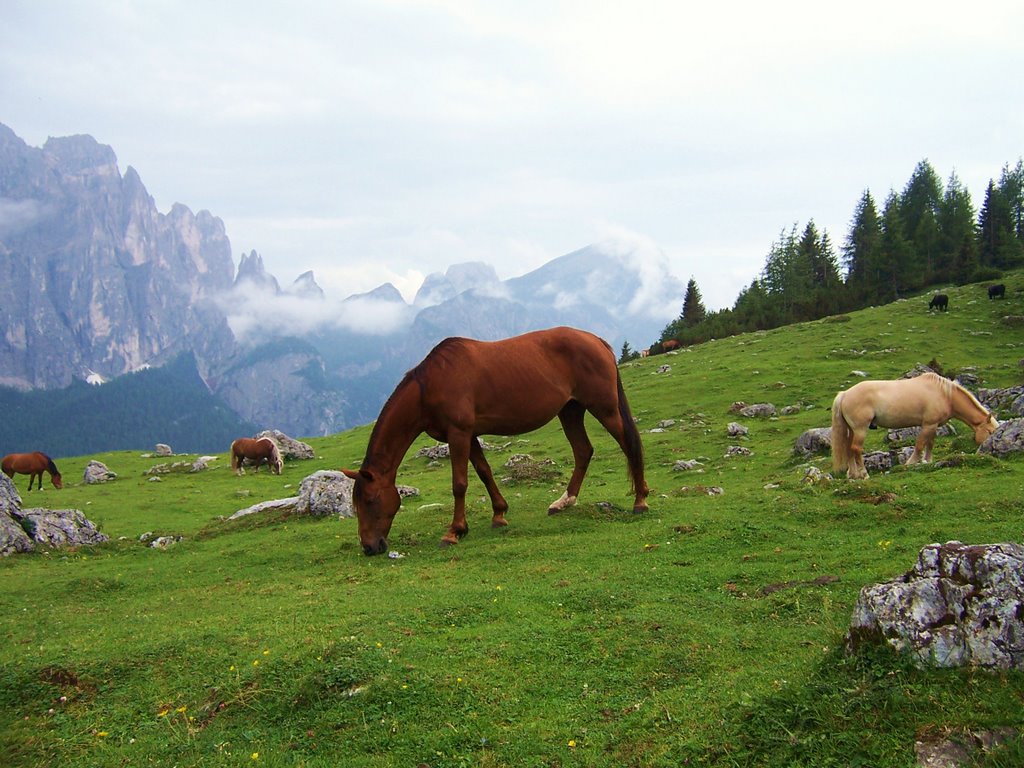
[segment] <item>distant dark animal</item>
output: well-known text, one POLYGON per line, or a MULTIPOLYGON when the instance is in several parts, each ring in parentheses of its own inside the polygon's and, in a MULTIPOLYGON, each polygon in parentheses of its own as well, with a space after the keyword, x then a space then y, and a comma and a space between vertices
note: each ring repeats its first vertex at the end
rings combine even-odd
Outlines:
POLYGON ((935 294, 929 304, 929 310, 936 308, 942 311, 946 311, 948 307, 948 296, 944 294, 935 294))
POLYGON ((930 461, 933 442, 938 428, 952 418, 957 418, 972 428, 979 446, 999 427, 998 421, 970 392, 956 382, 928 371, 914 378, 889 381, 865 380, 837 394, 832 405, 831 433, 833 467, 836 472, 846 469, 849 479, 864 479, 868 477, 863 458, 863 447, 868 427, 877 425, 889 428, 921 426, 920 432, 908 464, 930 461))
POLYGON ((678 349, 681 347, 681 343, 675 339, 669 339, 661 343, 662 348, 664 352, 666 352, 678 349))
POLYGON ((505 526, 508 503, 501 495, 477 438, 482 435, 516 435, 538 429, 557 416, 573 450, 574 468, 565 493, 549 506, 549 515, 575 504, 593 452, 584 424, 585 413, 590 412, 616 440, 625 455, 634 494, 634 513, 647 510, 648 487, 645 481, 642 444, 624 392, 612 349, 596 335, 562 326, 489 343, 454 337, 440 342, 420 364, 406 374, 384 406, 373 429, 360 471, 342 470, 355 482, 352 493, 361 545, 367 556, 388 551, 387 537, 401 503, 395 480, 400 463, 414 440, 422 433, 449 444, 454 502, 453 518, 441 546, 456 544, 468 531, 465 509, 469 462, 485 485, 493 506, 492 528, 505 526))
POLYGON ((1005 298, 1005 284, 996 284, 988 287, 988 296, 990 300, 997 297, 1001 298, 1005 298))
POLYGON ((267 437, 257 439, 249 438, 238 438, 231 445, 231 466, 237 475, 244 475, 243 462, 247 458, 255 463, 254 471, 258 472, 260 466, 265 460, 271 472, 280 475, 283 467, 283 461, 276 443, 267 437))
POLYGON ((62 478, 53 460, 45 454, 37 451, 32 453, 10 454, 4 457, 0 465, 4 474, 13 479, 15 473, 30 475, 28 490, 32 490, 33 481, 38 477, 37 490, 42 490, 42 476, 44 471, 49 472, 53 486, 57 489, 62 489, 62 478))

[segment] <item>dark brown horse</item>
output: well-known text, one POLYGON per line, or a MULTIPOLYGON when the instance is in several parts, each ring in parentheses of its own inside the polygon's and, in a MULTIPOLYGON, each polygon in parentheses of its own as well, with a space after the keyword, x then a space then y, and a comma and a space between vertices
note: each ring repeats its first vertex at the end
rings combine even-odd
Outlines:
POLYGON ((280 475, 283 467, 283 461, 276 443, 267 437, 257 439, 249 438, 238 438, 231 445, 231 466, 237 475, 244 475, 243 462, 247 458, 255 463, 254 472, 258 472, 260 466, 265 460, 271 472, 280 475))
POLYGON ((399 465, 414 440, 423 432, 450 445, 454 504, 453 522, 441 541, 442 546, 456 543, 469 531, 465 516, 465 499, 469 462, 488 490, 493 510, 492 527, 506 526, 507 503, 499 491, 477 437, 481 435, 516 435, 538 429, 557 416, 572 448, 575 465, 566 492, 548 508, 550 514, 574 505, 594 450, 584 427, 584 414, 589 411, 617 441, 625 455, 635 497, 634 512, 647 510, 642 444, 623 389, 614 354, 608 344, 590 333, 561 327, 489 343, 454 337, 440 342, 419 365, 407 373, 384 406, 371 434, 360 471, 343 470, 354 482, 353 499, 362 547, 367 556, 388 551, 387 537, 401 502, 395 483, 399 465))
POLYGON ((62 489, 62 478, 53 460, 45 454, 37 451, 32 453, 10 454, 4 457, 0 465, 4 474, 13 479, 15 473, 30 475, 28 490, 32 490, 33 481, 38 478, 37 490, 42 490, 42 476, 44 471, 49 472, 53 486, 58 489, 62 489))

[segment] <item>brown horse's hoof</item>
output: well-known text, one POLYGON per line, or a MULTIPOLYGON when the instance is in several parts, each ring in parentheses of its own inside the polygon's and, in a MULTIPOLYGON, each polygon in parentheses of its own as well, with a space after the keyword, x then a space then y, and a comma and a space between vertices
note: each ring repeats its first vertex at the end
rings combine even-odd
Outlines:
POLYGON ((499 528, 506 527, 508 524, 507 520, 502 516, 497 515, 492 518, 491 528, 499 528))
POLYGON ((645 504, 643 505, 638 505, 633 507, 633 514, 643 514, 649 511, 649 506, 645 504))

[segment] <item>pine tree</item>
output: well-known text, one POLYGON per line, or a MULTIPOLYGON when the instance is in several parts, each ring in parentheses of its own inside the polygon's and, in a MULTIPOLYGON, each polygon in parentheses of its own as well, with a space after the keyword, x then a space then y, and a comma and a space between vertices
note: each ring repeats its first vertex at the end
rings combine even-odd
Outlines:
POLYGON ((842 250, 844 265, 846 272, 846 283, 853 301, 858 303, 873 300, 878 294, 878 288, 880 281, 880 252, 882 235, 881 224, 873 198, 868 190, 865 190, 856 208, 847 238, 842 250))
POLYGON ((940 266, 935 276, 938 281, 953 280, 960 283, 968 281, 978 265, 977 245, 974 222, 975 214, 969 191, 962 184, 954 171, 950 176, 943 199, 939 206, 938 217, 939 230, 938 259, 940 266))
POLYGON ((913 251, 904 233, 904 221, 900 211, 899 200, 893 192, 886 201, 881 220, 881 229, 882 233, 879 264, 879 281, 875 298, 886 301, 891 301, 899 298, 907 289, 909 283, 913 282, 912 277, 914 266, 913 251))
POLYGON ((618 362, 620 364, 632 361, 640 357, 639 352, 634 351, 630 346, 628 341, 624 341, 622 347, 618 362))
POLYGON ((704 321, 707 315, 706 309, 703 304, 700 292, 694 279, 691 277, 687 285, 682 311, 680 318, 680 324, 684 327, 692 327, 704 321))
POLYGON ((918 164, 899 199, 899 213, 903 223, 903 233, 908 242, 910 263, 904 276, 905 288, 915 288, 933 281, 936 270, 935 262, 938 248, 939 232, 937 221, 938 210, 942 197, 942 187, 940 178, 926 159, 918 164))

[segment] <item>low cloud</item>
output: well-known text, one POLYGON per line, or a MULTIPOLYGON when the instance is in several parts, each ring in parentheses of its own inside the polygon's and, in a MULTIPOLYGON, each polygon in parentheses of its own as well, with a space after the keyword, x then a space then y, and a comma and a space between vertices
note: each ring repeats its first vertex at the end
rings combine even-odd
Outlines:
POLYGON ((289 336, 304 336, 323 330, 340 330, 363 335, 387 335, 408 326, 412 319, 413 310, 407 304, 361 296, 339 302, 284 293, 277 294, 251 286, 239 286, 220 296, 216 301, 226 315, 232 332, 242 344, 257 344, 271 339, 289 336))
POLYGON ((49 217, 53 213, 50 205, 34 199, 16 199, 4 197, 0 197, 0 238, 12 236, 33 226, 37 223, 49 217))
POLYGON ((640 285, 630 300, 627 309, 628 314, 644 316, 658 320, 670 320, 679 314, 684 296, 685 285, 672 272, 668 257, 655 241, 649 237, 615 225, 606 225, 599 246, 604 252, 616 259, 638 276, 640 285))

